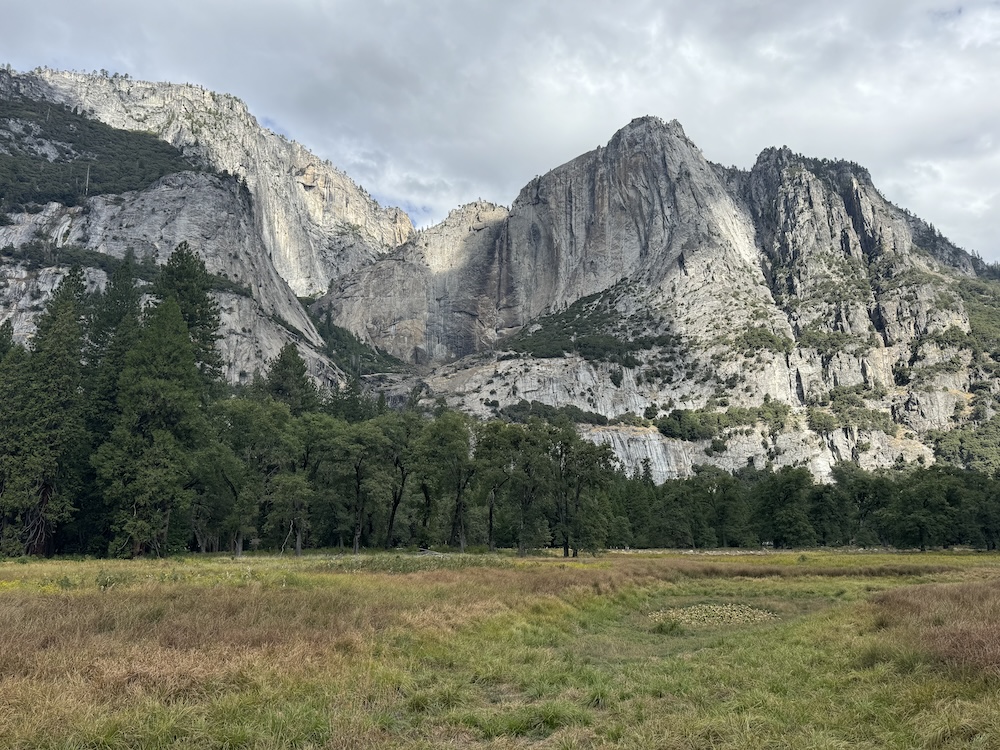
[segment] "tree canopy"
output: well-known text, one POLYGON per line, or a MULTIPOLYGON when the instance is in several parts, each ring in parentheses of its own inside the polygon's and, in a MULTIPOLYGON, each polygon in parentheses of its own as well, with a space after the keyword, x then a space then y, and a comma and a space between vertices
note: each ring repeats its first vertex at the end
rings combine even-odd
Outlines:
MULTIPOLYGON (((711 466, 697 466, 692 477, 654 484, 648 465, 630 474, 618 466, 609 448, 583 440, 562 410, 527 409, 512 418, 480 422, 448 408, 390 410, 355 378, 328 392, 316 390, 297 346, 289 342, 252 387, 235 393, 221 383, 216 348, 218 316, 203 263, 186 243, 176 249, 153 287, 153 301, 141 312, 132 259, 116 268, 103 293, 87 294, 78 268, 67 273, 38 324, 37 334, 28 349, 15 343, 9 323, 0 327, 0 554, 162 555, 185 550, 211 552, 260 548, 301 554, 309 548, 450 547, 458 550, 510 548, 523 555, 548 547, 570 556, 611 547, 682 547, 893 545, 920 549, 956 545, 995 549, 1000 541, 1000 480, 983 470, 943 466, 870 474, 849 463, 836 466, 831 484, 820 484, 801 466, 773 471, 746 469, 733 475, 711 466)), ((676 411, 659 428, 708 435, 719 427, 699 413, 676 411)), ((772 403, 732 419, 782 421, 787 414, 772 403)))

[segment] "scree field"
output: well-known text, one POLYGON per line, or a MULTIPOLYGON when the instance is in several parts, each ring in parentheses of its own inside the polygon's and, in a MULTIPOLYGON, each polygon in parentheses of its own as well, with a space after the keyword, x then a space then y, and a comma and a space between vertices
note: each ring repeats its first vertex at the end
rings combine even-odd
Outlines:
POLYGON ((798 552, 785 554, 609 554, 570 562, 557 558, 393 554, 302 557, 194 557, 139 561, 9 561, 0 563, 0 747, 7 748, 790 748, 1000 748, 1000 557, 971 553, 909 554, 798 552))

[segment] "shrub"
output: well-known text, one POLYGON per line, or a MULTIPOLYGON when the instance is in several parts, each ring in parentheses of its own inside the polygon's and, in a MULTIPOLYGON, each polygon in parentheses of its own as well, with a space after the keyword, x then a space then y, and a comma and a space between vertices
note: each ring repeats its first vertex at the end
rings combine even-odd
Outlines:
POLYGON ((752 327, 740 334, 736 339, 734 343, 737 348, 745 352, 753 353, 765 350, 777 353, 790 354, 794 347, 794 342, 786 337, 777 335, 765 327, 752 327))
POLYGON ((734 427, 766 423, 773 433, 782 428, 791 408, 786 404, 766 398, 761 406, 752 408, 732 407, 722 412, 705 409, 694 410, 676 409, 658 420, 657 427, 663 436, 690 441, 713 439, 726 430, 734 427))
POLYGON ((807 412, 807 422, 809 429, 821 434, 829 434, 839 427, 837 420, 834 415, 819 408, 814 407, 810 407, 807 412))
POLYGON ((854 339, 847 333, 822 330, 818 325, 813 324, 804 328, 799 336, 798 343, 800 347, 815 349, 821 356, 829 357, 838 352, 845 350, 854 339))
POLYGON ((523 399, 516 404, 501 408, 499 412, 501 416, 512 422, 525 423, 532 417, 536 417, 550 423, 555 423, 567 420, 574 423, 601 425, 607 425, 609 421, 606 416, 593 412, 585 411, 574 405, 568 405, 557 407, 535 401, 529 402, 523 399))

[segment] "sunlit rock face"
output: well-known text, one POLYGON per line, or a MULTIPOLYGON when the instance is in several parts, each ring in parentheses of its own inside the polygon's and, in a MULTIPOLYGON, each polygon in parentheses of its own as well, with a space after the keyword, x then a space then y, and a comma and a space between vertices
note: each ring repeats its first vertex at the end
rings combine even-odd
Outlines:
POLYGON ((251 197, 254 228, 276 269, 300 297, 325 292, 332 279, 366 264, 408 239, 414 231, 409 217, 397 208, 381 208, 367 193, 344 174, 300 145, 262 127, 240 99, 192 85, 135 81, 128 78, 59 71, 43 70, 15 77, 7 86, 31 97, 63 103, 116 128, 151 132, 217 171, 232 174, 245 184, 251 197))
POLYGON ((715 454, 691 443, 666 441, 653 430, 604 428, 589 433, 611 444, 624 462, 635 469, 647 458, 658 476, 680 475, 707 461, 732 469, 747 465, 805 465, 822 477, 838 459, 873 467, 933 457, 918 435, 951 427, 970 396, 970 356, 947 346, 945 332, 968 332, 970 323, 956 286, 958 279, 974 275, 977 261, 942 238, 925 223, 885 201, 859 165, 808 159, 784 149, 768 149, 749 172, 723 168, 706 160, 677 123, 642 117, 622 129, 604 146, 529 182, 508 210, 476 204, 464 207, 388 256, 339 280, 316 306, 367 341, 409 361, 429 366, 425 384, 464 409, 485 417, 524 399, 558 407, 570 406, 610 418, 683 409, 756 407, 770 399, 792 408, 782 438, 753 427, 727 436, 727 452, 715 454), (603 305, 600 331, 625 342, 650 341, 633 349, 627 366, 573 354, 541 358, 506 350, 520 339, 593 299, 603 305), (830 395, 855 388, 861 409, 892 416, 899 435, 848 426, 820 434, 807 428, 809 409, 830 412, 830 395), (917 375, 904 383, 898 376, 903 369, 917 375))
MULTIPOLYGON (((63 103, 117 128, 151 131, 209 170, 168 175, 142 191, 91 198, 79 208, 50 204, 37 213, 11 214, 0 230, 0 246, 24 247, 39 240, 122 257, 127 250, 161 263, 182 239, 200 252, 209 270, 237 286, 218 295, 223 314, 222 350, 231 382, 245 381, 294 340, 320 381, 342 377, 323 355, 320 335, 296 295, 314 297, 310 311, 409 364, 412 372, 392 379, 399 393, 423 392, 485 418, 525 401, 587 413, 589 421, 611 423, 581 428, 588 439, 610 444, 625 466, 664 478, 689 475, 699 463, 727 468, 805 466, 822 478, 842 459, 870 468, 932 459, 933 433, 967 423, 976 392, 998 389, 991 353, 975 352, 964 338, 971 324, 960 285, 983 268, 980 260, 955 247, 924 222, 886 201, 857 164, 804 158, 783 148, 766 149, 749 171, 725 168, 708 161, 677 124, 646 116, 632 121, 601 147, 528 182, 509 208, 480 201, 457 208, 440 224, 417 232, 399 209, 383 209, 350 179, 297 144, 262 128, 239 100, 196 87, 45 70, 21 75, 0 71, 0 96, 15 94, 63 103), (652 425, 673 411, 726 413, 741 409, 753 413, 710 440, 666 438, 652 425), (787 407, 781 425, 754 416, 771 403, 787 407)), ((4 262, 0 307, 23 341, 65 269, 4 262)), ((94 289, 106 282, 96 267, 85 274, 94 289)))

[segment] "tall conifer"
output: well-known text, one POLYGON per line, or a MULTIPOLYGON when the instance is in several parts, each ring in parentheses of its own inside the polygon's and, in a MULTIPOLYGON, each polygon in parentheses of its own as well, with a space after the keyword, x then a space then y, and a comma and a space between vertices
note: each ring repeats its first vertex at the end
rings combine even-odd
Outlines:
POLYGON ((185 541, 190 530, 186 523, 192 498, 191 483, 193 452, 206 444, 208 427, 200 405, 202 382, 195 360, 194 350, 176 300, 168 298, 147 314, 135 347, 128 355, 119 382, 118 405, 120 414, 109 438, 95 455, 94 462, 107 499, 115 511, 113 553, 136 555, 147 553, 164 554, 171 545, 171 528, 177 538, 185 541))
POLYGON ((185 241, 179 244, 161 269, 154 291, 162 299, 173 298, 176 302, 189 333, 198 367, 207 385, 219 379, 221 371, 221 358, 216 348, 216 343, 219 338, 220 314, 217 303, 211 295, 212 281, 203 261, 185 241))
POLYGON ((4 405, 0 419, 0 514, 3 518, 3 548, 8 552, 19 550, 27 554, 51 553, 56 528, 71 517, 74 497, 79 488, 88 450, 88 440, 83 415, 82 380, 84 285, 81 269, 75 267, 64 277, 39 321, 30 356, 22 350, 5 359, 0 379, 0 399, 4 405))

